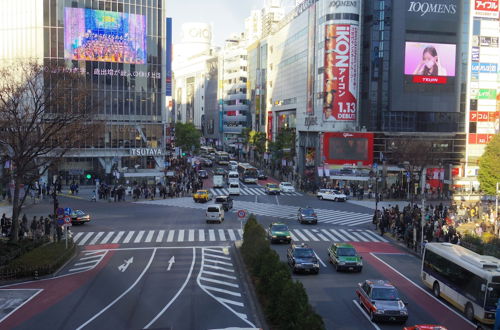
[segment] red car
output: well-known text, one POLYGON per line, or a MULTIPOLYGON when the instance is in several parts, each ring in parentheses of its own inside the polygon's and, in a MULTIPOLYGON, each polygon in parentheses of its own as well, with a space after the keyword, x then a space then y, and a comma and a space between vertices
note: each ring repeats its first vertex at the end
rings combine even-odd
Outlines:
POLYGON ((437 325, 414 325, 416 326, 406 327, 402 329, 404 330, 448 330, 445 327, 437 325))
POLYGON ((372 322, 381 321, 391 321, 405 323, 408 318, 408 311, 406 307, 407 303, 404 303, 399 296, 398 290, 389 282, 384 280, 366 280, 363 282, 359 283, 356 292, 359 304, 366 309, 372 322))

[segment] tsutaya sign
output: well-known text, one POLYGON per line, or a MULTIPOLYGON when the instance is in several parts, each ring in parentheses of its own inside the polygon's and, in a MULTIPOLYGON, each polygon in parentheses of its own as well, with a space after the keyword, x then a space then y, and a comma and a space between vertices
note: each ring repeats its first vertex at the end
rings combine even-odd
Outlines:
POLYGON ((163 151, 161 149, 155 148, 157 149, 149 148, 136 148, 134 149, 130 149, 130 155, 133 156, 161 156, 163 155, 163 151))

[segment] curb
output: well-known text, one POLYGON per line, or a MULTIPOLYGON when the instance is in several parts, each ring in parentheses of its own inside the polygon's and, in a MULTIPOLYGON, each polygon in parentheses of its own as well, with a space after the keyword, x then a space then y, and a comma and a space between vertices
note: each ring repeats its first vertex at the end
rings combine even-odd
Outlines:
POLYGON ((258 328, 263 329, 269 329, 269 327, 263 313, 258 299, 256 293, 255 288, 251 280, 241 254, 240 249, 242 241, 234 241, 233 245, 235 249, 235 260, 238 268, 241 270, 240 273, 245 292, 249 295, 249 307, 256 324, 254 325, 258 328))
MULTIPOLYGON (((422 255, 412 249, 408 248, 404 243, 402 243, 399 241, 392 235, 386 232, 387 233, 384 233, 383 237, 391 241, 392 244, 396 245, 410 254, 417 257, 417 258, 421 259, 422 255)), ((376 230, 374 230, 375 233, 380 234, 380 232, 376 230)))

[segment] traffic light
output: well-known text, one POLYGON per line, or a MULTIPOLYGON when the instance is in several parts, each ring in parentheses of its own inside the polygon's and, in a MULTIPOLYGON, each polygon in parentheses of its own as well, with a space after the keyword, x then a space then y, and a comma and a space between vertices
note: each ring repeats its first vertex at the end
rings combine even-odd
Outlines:
POLYGON ((183 151, 182 156, 185 157, 186 155, 185 151, 184 153, 183 151))
POLYGON ((92 177, 93 176, 89 173, 86 174, 86 179, 90 180, 92 177))

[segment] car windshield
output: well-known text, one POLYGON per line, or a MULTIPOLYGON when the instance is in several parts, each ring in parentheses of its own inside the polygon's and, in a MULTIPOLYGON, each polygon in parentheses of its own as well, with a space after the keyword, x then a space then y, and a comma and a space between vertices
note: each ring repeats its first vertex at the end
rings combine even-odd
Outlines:
POLYGON ((497 307, 497 303, 500 297, 500 285, 498 284, 494 284, 490 283, 488 286, 488 292, 485 305, 492 308, 496 308, 497 307))
POLYGON ((273 225, 272 227, 272 231, 288 231, 288 227, 285 225, 273 225))
POLYGON ((216 207, 210 207, 206 210, 209 212, 219 212, 219 209, 216 207))
POLYGON ((338 248, 337 253, 340 256, 356 256, 356 252, 354 248, 338 248))
POLYGON ((314 210, 315 209, 310 208, 308 209, 302 209, 302 214, 307 216, 311 216, 315 213, 314 210))
POLYGON ((270 188, 277 188, 277 185, 275 184, 271 184, 267 186, 270 188))
POLYGON ((283 184, 282 182, 282 186, 291 186, 291 184, 287 182, 284 182, 283 184))
POLYGON ((399 297, 398 292, 395 288, 391 288, 389 287, 387 288, 373 288, 371 296, 372 300, 386 300, 388 301, 399 300, 399 297))
POLYGON ((75 211, 75 214, 79 216, 84 215, 86 214, 82 211, 80 210, 76 210, 78 211, 75 211))
POLYGON ((314 257, 314 251, 311 249, 301 248, 297 248, 299 249, 295 249, 294 254, 293 252, 294 257, 303 258, 307 258, 314 257))
POLYGON ((224 198, 219 197, 221 198, 216 198, 216 202, 218 203, 222 203, 226 201, 226 199, 224 198))

